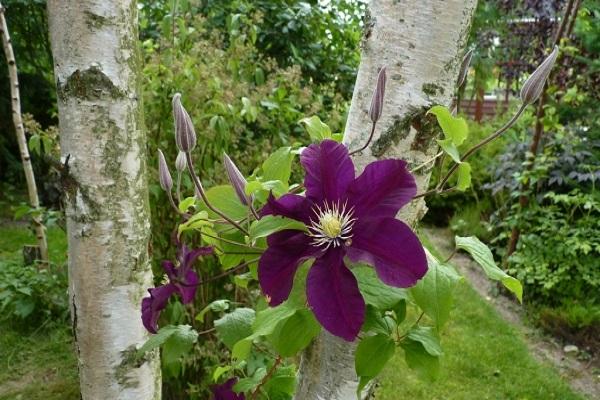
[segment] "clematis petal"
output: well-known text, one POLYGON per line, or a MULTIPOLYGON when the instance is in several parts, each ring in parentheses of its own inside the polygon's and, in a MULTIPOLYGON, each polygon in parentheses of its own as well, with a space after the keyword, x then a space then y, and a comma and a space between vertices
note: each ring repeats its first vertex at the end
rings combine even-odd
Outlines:
POLYGON ((361 329, 365 315, 365 303, 360 293, 356 279, 352 273, 345 265, 343 261, 344 253, 342 249, 330 249, 325 255, 317 259, 309 271, 307 279, 307 300, 317 319, 324 328, 331 333, 348 341, 353 341, 361 329))
POLYGON ((237 383, 238 379, 234 377, 219 385, 214 385, 210 387, 213 393, 213 400, 245 400, 245 395, 242 393, 235 393, 233 390, 233 386, 237 383))
POLYGON ((172 262, 168 260, 164 260, 161 264, 162 267, 165 271, 170 281, 176 280, 177 278, 177 270, 175 266, 172 262))
POLYGON ((157 333, 158 327, 158 320, 160 316, 160 312, 165 308, 171 295, 177 291, 176 287, 170 283, 166 285, 160 286, 148 290, 150 297, 147 297, 142 300, 142 320, 143 324, 148 331, 152 333, 157 333))
POLYGON ((359 220, 353 229, 354 235, 351 240, 351 245, 347 250, 348 257, 353 261, 361 261, 374 266, 379 277, 386 284, 396 287, 411 287, 427 273, 427 263, 424 249, 417 237, 408 226, 401 221, 393 218, 380 218, 378 219, 367 219, 359 220))
POLYGON ((327 139, 318 144, 312 144, 305 149, 300 156, 300 160, 306 172, 304 182, 306 189, 307 197, 316 203, 321 205, 324 200, 331 202, 335 202, 341 199, 344 195, 348 187, 355 177, 354 166, 349 156, 348 150, 345 145, 327 139))
POLYGON ((310 224, 310 219, 313 202, 305 197, 293 194, 286 194, 277 199, 271 193, 268 198, 266 203, 261 210, 261 216, 270 215, 282 216, 300 221, 306 224, 310 224))
POLYGON ((178 291, 181 296, 183 304, 187 304, 193 301, 195 297, 196 289, 199 283, 198 276, 194 270, 188 269, 183 277, 181 282, 174 283, 178 291))
POLYGON ((261 288, 264 294, 270 298, 269 304, 274 307, 287 299, 291 291, 295 274, 300 264, 305 260, 317 254, 320 250, 310 244, 310 238, 302 232, 295 230, 285 230, 270 235, 267 240, 268 244, 268 248, 262 255, 258 264, 258 277, 261 288))
POLYGON ((394 217, 401 208, 412 200, 417 190, 415 180, 406 167, 406 162, 402 160, 390 160, 374 161, 366 167, 361 175, 354 180, 350 186, 347 193, 349 203, 354 207, 354 215, 358 217, 364 216, 375 217, 394 217))
POLYGON ((213 254, 214 249, 210 246, 205 247, 201 247, 190 250, 187 248, 185 249, 184 254, 183 260, 180 260, 181 266, 185 266, 187 268, 191 268, 194 263, 200 256, 213 254))

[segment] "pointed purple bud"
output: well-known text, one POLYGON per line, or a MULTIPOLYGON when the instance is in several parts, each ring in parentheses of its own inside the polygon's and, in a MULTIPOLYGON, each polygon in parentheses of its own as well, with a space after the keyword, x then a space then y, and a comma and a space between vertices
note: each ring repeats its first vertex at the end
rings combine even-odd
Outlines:
POLYGON ((159 148, 158 153, 158 161, 159 179, 160 185, 162 189, 168 192, 172 189, 173 184, 171 176, 164 156, 161 150, 159 148))
POLYGON ((538 67, 530 76, 526 81, 521 90, 520 95, 522 102, 526 105, 534 103, 541 95, 546 81, 554 65, 558 55, 558 46, 555 46, 551 53, 538 67))
POLYGON ((176 143, 179 150, 184 152, 188 152, 193 150, 196 144, 196 136, 192 121, 189 115, 181 103, 181 94, 178 93, 174 95, 172 103, 173 105, 173 112, 175 124, 175 133, 176 143))
POLYGON ((233 162, 225 152, 223 155, 223 163, 230 182, 242 204, 246 205, 250 205, 250 200, 245 192, 245 188, 247 181, 233 162))
POLYGON ((369 112, 369 116, 373 123, 377 122, 381 116, 382 112, 386 81, 386 67, 382 67, 379 72, 376 85, 371 101, 369 112))
POLYGON ((460 67, 459 76, 457 84, 457 88, 460 88, 466 81, 473 54, 473 49, 470 49, 465 55, 463 59, 460 67))
POLYGON ((175 162, 176 170, 180 172, 186 171, 185 170, 187 166, 186 154, 184 152, 180 151, 175 162))

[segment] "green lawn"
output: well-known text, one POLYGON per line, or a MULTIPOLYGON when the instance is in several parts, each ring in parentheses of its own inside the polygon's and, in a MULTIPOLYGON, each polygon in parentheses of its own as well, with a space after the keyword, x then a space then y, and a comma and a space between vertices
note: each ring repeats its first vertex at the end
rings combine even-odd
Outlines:
MULTIPOLYGON (((76 400, 80 398, 78 385, 77 364, 73 348, 69 325, 46 321, 43 327, 25 327, 16 328, 5 322, 0 322, 0 400, 76 400)), ((26 226, 5 222, 0 229, 0 269, 4 262, 22 262, 22 244, 35 244, 35 237, 26 226)), ((48 229, 49 254, 51 262, 58 266, 63 265, 66 259, 67 244, 64 232, 56 227, 48 229)))
MULTIPOLYGON (((400 352, 382 374, 377 399, 386 400, 419 399, 427 400, 440 399, 463 399, 467 400, 500 399, 532 400, 551 399, 569 400, 582 398, 571 391, 552 367, 536 362, 529 353, 522 335, 513 327, 504 321, 466 282, 459 286, 456 295, 456 306, 449 324, 442 338, 445 354, 442 358, 440 378, 433 384, 420 381, 406 365, 400 352)), ((24 332, 0 326, 0 400, 75 400, 79 398, 76 361, 73 350, 69 327, 55 324, 52 328, 45 327, 24 332)), ((21 257, 20 248, 23 243, 34 243, 33 235, 22 226, 0 227, 0 260, 17 260, 21 257)), ((66 254, 66 241, 63 232, 54 228, 49 230, 50 255, 53 262, 59 264, 64 262, 66 254)))
POLYGON ((583 398, 572 391, 552 367, 540 364, 530 355, 522 335, 513 327, 504 321, 492 307, 483 299, 466 282, 458 286, 456 294, 456 305, 448 325, 442 336, 442 343, 445 353, 441 360, 440 377, 435 383, 422 382, 406 365, 402 352, 398 353, 383 372, 380 381, 381 386, 376 399, 381 400, 422 399, 431 400, 471 400, 497 399, 502 400, 542 400, 550 399, 571 400, 583 398))

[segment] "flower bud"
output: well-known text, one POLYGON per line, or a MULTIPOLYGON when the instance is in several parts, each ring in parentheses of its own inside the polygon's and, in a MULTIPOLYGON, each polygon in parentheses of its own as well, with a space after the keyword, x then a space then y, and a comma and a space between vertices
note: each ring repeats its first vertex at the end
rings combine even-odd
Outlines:
POLYGON ((175 133, 176 143, 179 150, 184 152, 188 152, 193 150, 196 144, 196 136, 192 121, 189 115, 181 103, 181 94, 178 93, 174 95, 172 103, 173 105, 173 112, 175 124, 175 133))
POLYGON ((373 123, 377 122, 381 116, 382 112, 386 81, 386 67, 382 67, 379 72, 376 85, 371 101, 369 112, 369 117, 373 123))
POLYGON ((526 81, 521 90, 520 95, 522 102, 526 105, 534 103, 541 95, 546 81, 553 67, 558 55, 558 46, 555 46, 552 52, 538 67, 530 76, 526 81))
POLYGON ((458 80, 457 84, 457 88, 459 88, 465 83, 468 73, 472 58, 473 52, 471 48, 465 55, 462 61, 460 68, 458 80))
POLYGON ((245 192, 245 188, 247 181, 233 162, 225 152, 223 155, 223 163, 230 182, 232 185, 241 203, 248 206, 251 202, 245 192))
POLYGON ((159 148, 158 153, 158 161, 159 179, 160 185, 162 189, 168 192, 172 189, 173 184, 171 176, 164 156, 161 150, 159 148))
POLYGON ((182 172, 186 169, 187 165, 186 155, 184 152, 180 151, 177 157, 175 162, 176 170, 180 172, 182 172))

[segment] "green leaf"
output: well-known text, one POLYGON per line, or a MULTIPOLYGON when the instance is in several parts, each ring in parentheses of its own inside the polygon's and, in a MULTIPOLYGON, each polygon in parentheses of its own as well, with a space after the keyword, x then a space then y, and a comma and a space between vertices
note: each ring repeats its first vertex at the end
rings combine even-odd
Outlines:
POLYGON ((294 156, 291 150, 291 147, 282 147, 277 150, 264 161, 262 165, 262 181, 281 181, 287 187, 291 173, 291 167, 294 156))
POLYGON ((389 359, 393 356, 395 349, 395 343, 389 336, 381 334, 367 337, 361 340, 357 347, 355 355, 355 368, 358 376, 373 377, 377 376, 389 359))
POLYGON ((457 172, 457 189, 460 191, 464 191, 471 186, 471 165, 467 162, 463 162, 459 164, 457 172))
POLYGON ((291 219, 278 216, 269 215, 263 217, 259 220, 252 223, 249 230, 250 236, 253 240, 271 235, 273 233, 283 230, 291 229, 296 230, 306 230, 306 226, 301 222, 291 219))
POLYGON ((208 220, 208 213, 204 210, 195 214, 189 219, 184 223, 178 226, 178 234, 179 236, 184 232, 188 230, 199 229, 205 226, 212 227, 213 223, 208 220))
POLYGON ((280 322, 276 327, 273 333, 269 336, 269 340, 277 352, 284 357, 290 357, 295 355, 309 345, 313 338, 319 334, 320 330, 320 326, 317 322, 312 312, 306 309, 301 309, 296 311, 293 315, 280 322))
POLYGON ((322 122, 318 116, 312 116, 300 120, 299 123, 304 124, 305 127, 312 141, 319 142, 323 140, 332 138, 331 130, 328 125, 322 122))
POLYGON ((431 108, 428 112, 435 115, 446 139, 450 139, 455 146, 460 146, 468 136, 468 127, 467 123, 463 118, 452 116, 449 110, 445 107, 438 105, 431 108))
POLYGON ((167 340, 173 336, 178 336, 185 341, 191 341, 192 344, 197 340, 197 333, 190 325, 168 325, 159 329, 159 331, 148 339, 137 352, 137 357, 143 356, 143 354, 156 348, 164 344, 167 340))
POLYGON ((212 302, 205 307, 196 315, 195 319, 201 322, 204 322, 204 317, 208 311, 217 312, 223 312, 228 310, 230 305, 230 300, 224 299, 220 299, 212 302))
POLYGON ((476 237, 465 237, 455 236, 456 249, 466 250, 483 269, 487 276, 492 280, 499 281, 510 291, 515 294, 519 301, 522 302, 523 287, 520 281, 512 277, 498 267, 495 262, 492 253, 489 248, 476 237))
POLYGON ((249 356, 253 340, 262 336, 267 336, 272 334, 279 323, 291 317, 296 311, 304 308, 306 303, 305 292, 305 282, 308 269, 310 262, 304 262, 297 271, 294 280, 294 284, 288 300, 281 304, 275 307, 269 307, 256 313, 256 318, 252 326, 252 334, 237 342, 232 349, 232 358, 240 360, 245 360, 249 356))
POLYGON ((282 182, 278 180, 273 180, 264 182, 260 180, 251 180, 246 184, 245 191, 247 195, 255 195, 259 200, 264 202, 271 190, 275 196, 280 196, 284 194, 288 191, 288 186, 282 182))
POLYGON ((228 365, 224 366, 218 366, 213 373, 213 375, 212 377, 214 382, 217 382, 222 375, 232 369, 232 366, 228 365))
POLYGON ((460 277, 450 266, 441 263, 427 251, 427 256, 429 268, 427 273, 423 279, 410 289, 410 292, 417 305, 434 321, 437 331, 440 332, 443 326, 447 321, 452 308, 453 296, 453 291, 460 277))
POLYGON ((445 152, 447 154, 457 163, 461 163, 460 156, 459 152, 456 146, 452 141, 451 139, 446 139, 442 140, 438 139, 437 142, 440 146, 445 152))
POLYGON ((41 154, 40 147, 40 136, 36 134, 30 137, 28 145, 30 152, 39 155, 41 154))
POLYGON ((234 385, 233 390, 237 392, 247 392, 252 391, 259 385, 261 381, 266 375, 267 371, 265 367, 261 367, 256 370, 254 374, 250 377, 241 379, 234 385))
POLYGON ((363 266, 359 266, 352 269, 352 271, 357 279, 360 290, 366 303, 372 305, 381 311, 392 310, 393 308, 399 301, 407 298, 406 290, 389 286, 383 283, 377 276, 376 271, 371 267, 363 266))
POLYGON ((409 330, 407 337, 417 342, 420 342, 428 353, 433 356, 441 356, 443 353, 438 337, 435 331, 430 327, 424 327, 418 326, 409 330))
POLYGON ((344 133, 336 133, 332 135, 332 139, 339 143, 342 143, 344 135, 342 134, 344 133))
MULTIPOLYGON (((206 196, 211 204, 229 217, 235 220, 239 220, 245 218, 248 214, 248 208, 241 203, 232 186, 228 185, 222 185, 218 186, 214 186, 206 191, 206 196)), ((201 199, 200 202, 203 210, 206 210, 211 218, 221 218, 221 217, 208 208, 201 199)))
POLYGON ((294 393, 296 386, 296 370, 294 365, 278 367, 269 380, 264 385, 262 389, 267 393, 266 398, 272 400, 287 400, 291 398, 294 393))
POLYGON ((415 370, 420 377, 431 382, 437 378, 439 371, 439 358, 430 354, 425 348, 425 346, 420 342, 407 338, 400 343, 404 351, 407 364, 411 369, 415 370))
POLYGON ((183 213, 184 213, 188 212, 189 208, 195 204, 196 198, 192 196, 193 197, 188 197, 181 201, 178 206, 179 210, 183 213))
POLYGON ((161 360, 163 368, 164 368, 170 371, 179 370, 180 366, 180 358, 191 350, 198 337, 198 333, 189 325, 179 325, 177 330, 164 342, 162 349, 162 356, 161 360))
POLYGON ((215 321, 214 324, 217 334, 221 340, 229 349, 233 349, 233 347, 236 343, 252 334, 252 325, 255 319, 255 310, 248 308, 238 308, 230 313, 226 314, 221 318, 215 321))
POLYGON ((266 336, 272 334, 279 323, 293 315, 299 307, 289 300, 276 307, 270 307, 258 312, 255 320, 250 328, 249 334, 238 339, 233 346, 232 351, 232 356, 234 359, 243 360, 249 356, 253 340, 261 336, 266 336))
POLYGON ((407 310, 406 304, 406 300, 401 300, 393 307, 393 311, 394 311, 396 315, 396 319, 398 323, 398 324, 404 321, 406 317, 406 308, 407 310))
POLYGON ((367 305, 366 310, 365 320, 361 329, 364 332, 371 332, 383 334, 388 336, 392 331, 392 329, 396 326, 395 322, 391 317, 382 315, 382 312, 373 306, 371 305, 367 305))

